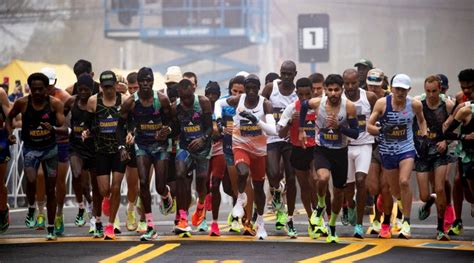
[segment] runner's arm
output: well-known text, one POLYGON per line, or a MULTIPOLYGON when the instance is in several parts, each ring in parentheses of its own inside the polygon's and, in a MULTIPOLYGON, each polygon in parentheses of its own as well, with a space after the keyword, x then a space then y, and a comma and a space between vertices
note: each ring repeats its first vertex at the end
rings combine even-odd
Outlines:
POLYGON ((277 125, 277 131, 279 135, 280 138, 284 138, 287 137, 290 126, 289 124, 291 123, 292 116, 295 111, 294 103, 292 103, 287 106, 283 112, 279 121, 277 125))
POLYGON ((378 99, 370 116, 367 125, 367 130, 370 134, 374 136, 378 136, 380 133, 380 127, 377 127, 375 124, 379 118, 381 115, 382 117, 382 112, 385 106, 386 99, 385 98, 381 98, 379 99, 378 99))
POLYGON ((427 135, 427 124, 423 114, 422 104, 420 101, 416 100, 412 100, 412 108, 416 117, 418 124, 419 129, 421 133, 420 136, 422 136, 422 137, 427 135))
POLYGON ((347 113, 347 122, 349 126, 350 127, 347 127, 343 125, 339 126, 339 131, 340 129, 341 133, 353 139, 357 139, 359 135, 358 121, 356 115, 356 110, 355 106, 352 102, 348 101, 347 102, 347 107, 346 105, 347 113))
POLYGON ((266 135, 271 135, 278 136, 277 132, 276 131, 276 124, 275 120, 273 116, 273 109, 271 104, 266 98, 263 105, 264 109, 265 117, 265 122, 260 119, 258 120, 257 125, 264 131, 266 135))

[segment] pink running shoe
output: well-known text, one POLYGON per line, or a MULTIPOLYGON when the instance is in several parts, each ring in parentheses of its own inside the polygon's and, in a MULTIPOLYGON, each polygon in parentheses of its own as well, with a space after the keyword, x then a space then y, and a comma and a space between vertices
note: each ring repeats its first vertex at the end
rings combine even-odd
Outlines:
POLYGON ((217 222, 212 222, 210 231, 209 235, 212 236, 220 236, 220 232, 219 227, 217 222))

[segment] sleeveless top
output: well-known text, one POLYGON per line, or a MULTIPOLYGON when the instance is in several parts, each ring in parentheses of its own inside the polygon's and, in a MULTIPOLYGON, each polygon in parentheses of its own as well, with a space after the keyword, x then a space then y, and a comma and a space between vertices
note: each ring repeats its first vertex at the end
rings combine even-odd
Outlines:
MULTIPOLYGON (((348 138, 338 130, 331 129, 326 127, 326 119, 327 117, 326 106, 328 98, 329 97, 325 96, 321 99, 316 122, 318 128, 317 139, 318 145, 322 147, 333 149, 341 149, 346 147, 348 143, 348 138)), ((341 103, 340 108, 338 114, 338 121, 339 125, 348 125, 346 120, 347 116, 346 106, 347 100, 345 97, 341 97, 341 103)))
MULTIPOLYGON (((457 145, 456 152, 461 160, 462 163, 465 163, 474 162, 474 141, 472 140, 462 140, 460 141, 462 142, 457 145)), ((474 104, 473 104, 469 102, 465 102, 465 103, 469 103, 468 105, 470 106, 471 110, 471 115, 472 113, 471 120, 466 125, 462 125, 460 131, 461 134, 469 134, 474 131, 474 104)))
POLYGON ((46 148, 52 146, 56 143, 56 139, 54 130, 51 131, 46 129, 39 124, 43 122, 51 124, 52 126, 56 126, 56 114, 51 109, 50 96, 47 97, 45 105, 42 109, 38 111, 33 108, 31 95, 29 95, 26 110, 22 117, 22 121, 21 138, 26 146, 34 148, 46 148))
MULTIPOLYGON (((446 121, 449 116, 446 108, 446 104, 444 100, 441 100, 437 108, 435 109, 430 109, 425 99, 422 100, 423 109, 423 113, 427 124, 428 130, 427 136, 430 141, 434 146, 438 142, 443 140, 442 137, 443 133, 442 128, 443 123, 446 121)), ((415 116, 414 125, 414 129, 416 132, 416 139, 419 139, 420 135, 420 131, 415 116)))
POLYGON ((369 102, 367 98, 367 92, 363 89, 359 88, 360 93, 359 98, 360 99, 355 102, 357 118, 359 130, 359 135, 357 139, 348 138, 350 145, 363 145, 370 144, 374 143, 374 136, 370 135, 367 131, 367 123, 371 113, 371 107, 369 102))
MULTIPOLYGON (((307 113, 305 120, 305 124, 302 129, 305 131, 306 140, 305 147, 312 147, 316 145, 316 121, 317 115, 315 111, 309 110, 307 113)), ((298 138, 299 132, 299 121, 292 121, 290 128, 290 141, 292 145, 301 147, 301 143, 298 138)), ((300 112, 301 106, 301 102, 302 101, 298 100, 294 102, 296 112, 300 112)))
POLYGON ((79 100, 76 96, 73 106, 71 110, 71 121, 70 119, 71 127, 71 132, 69 136, 70 148, 74 151, 79 151, 83 154, 87 154, 91 158, 94 151, 94 146, 92 138, 87 138, 84 142, 82 139, 82 133, 85 129, 85 124, 89 115, 87 110, 83 110, 78 107, 79 100))
MULTIPOLYGON (((286 107, 290 104, 294 102, 298 99, 297 95, 295 91, 293 91, 290 95, 286 96, 280 93, 278 85, 281 81, 277 79, 273 81, 273 86, 271 96, 270 94, 269 100, 272 104, 273 110, 273 114, 276 124, 280 119, 281 115, 286 107)), ((281 138, 278 136, 268 136, 267 139, 267 143, 272 143, 276 142, 285 141, 285 139, 281 138)))
MULTIPOLYGON (((199 102, 199 98, 197 94, 194 94, 194 98, 193 107, 190 109, 184 109, 178 98, 176 110, 177 112, 177 118, 179 122, 180 126, 179 147, 181 149, 187 150, 189 143, 193 140, 202 137, 204 134, 204 128, 201 120, 202 118, 202 110, 199 102)), ((206 142, 202 149, 199 150, 200 152, 206 150, 210 150, 211 144, 210 137, 206 142)))
POLYGON ((144 146, 152 144, 156 145, 158 147, 162 148, 161 150, 166 150, 167 146, 167 140, 161 141, 157 141, 155 138, 156 133, 162 128, 162 116, 163 114, 161 104, 157 92, 153 90, 153 100, 152 105, 145 107, 140 100, 137 92, 134 93, 134 100, 135 102, 132 114, 135 125, 135 143, 138 145, 142 145, 144 146))
MULTIPOLYGON (((233 118, 234 127, 233 128, 232 147, 244 150, 257 156, 267 156, 267 137, 259 126, 254 124, 247 119, 242 117, 237 113, 233 118)), ((245 108, 245 102, 246 94, 242 94, 240 97, 237 108, 237 112, 249 111, 259 119, 262 120, 265 116, 264 108, 263 106, 265 98, 259 95, 259 100, 256 107, 252 109, 245 108)))
POLYGON ((392 95, 386 96, 386 108, 383 116, 379 120, 382 125, 389 125, 393 127, 391 131, 379 134, 379 152, 384 155, 396 155, 415 150, 413 138, 413 124, 414 114, 412 108, 412 103, 409 97, 406 98, 406 103, 405 108, 401 111, 394 111, 392 107, 392 95))
POLYGON ((120 114, 119 113, 121 105, 121 97, 120 93, 116 92, 116 101, 114 105, 110 107, 104 105, 103 100, 103 93, 99 93, 97 97, 97 104, 95 116, 95 148, 97 153, 103 153, 108 154, 117 153, 118 149, 118 142, 116 136, 116 131, 120 114))

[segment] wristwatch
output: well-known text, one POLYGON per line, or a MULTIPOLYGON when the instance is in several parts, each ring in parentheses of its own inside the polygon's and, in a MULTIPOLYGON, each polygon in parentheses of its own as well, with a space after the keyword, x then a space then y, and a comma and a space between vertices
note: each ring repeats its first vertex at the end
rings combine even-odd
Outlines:
POLYGON ((118 147, 118 151, 119 150, 125 149, 125 146, 123 145, 119 145, 118 147))

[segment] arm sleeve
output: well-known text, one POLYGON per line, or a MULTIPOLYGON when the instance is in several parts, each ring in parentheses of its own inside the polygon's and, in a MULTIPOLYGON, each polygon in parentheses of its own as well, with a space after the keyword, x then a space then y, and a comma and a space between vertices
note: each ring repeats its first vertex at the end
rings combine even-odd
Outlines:
POLYGON ((308 111, 309 105, 309 100, 306 100, 301 103, 300 116, 300 123, 299 127, 303 127, 305 123, 306 117, 308 111))
POLYGON ((294 114, 295 108, 294 103, 292 103, 287 106, 282 114, 278 123, 279 126, 283 127, 287 125, 290 121, 292 117, 293 112, 294 114))
POLYGON ((223 118, 222 117, 222 108, 225 107, 229 106, 229 104, 227 102, 227 98, 223 98, 216 101, 214 107, 214 114, 216 118, 217 119, 223 118))
POLYGON ((444 139, 449 140, 459 140, 460 138, 460 136, 458 134, 454 133, 454 131, 460 124, 460 122, 454 119, 448 127, 444 133, 444 139))
POLYGON ((340 129, 341 133, 353 139, 357 139, 359 135, 358 122, 356 118, 352 118, 347 120, 348 124, 349 124, 349 128, 348 128, 344 126, 340 126, 339 131, 340 129))
POLYGON ((278 136, 276 129, 276 125, 275 120, 273 116, 273 114, 267 114, 266 113, 265 118, 266 121, 264 122, 260 120, 258 121, 257 125, 264 131, 266 135, 269 135, 278 136))

